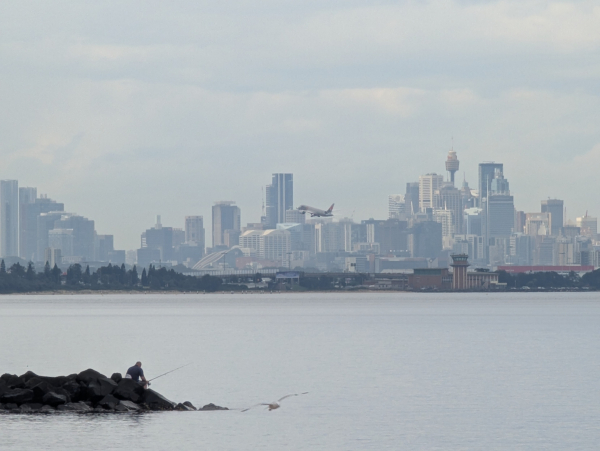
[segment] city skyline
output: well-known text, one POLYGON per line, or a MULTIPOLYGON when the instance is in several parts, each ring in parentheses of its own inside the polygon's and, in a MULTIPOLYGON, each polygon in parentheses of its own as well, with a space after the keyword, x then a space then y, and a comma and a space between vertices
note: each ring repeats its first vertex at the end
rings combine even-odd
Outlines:
POLYGON ((253 6, 202 5, 184 0, 175 8, 157 3, 142 16, 134 3, 120 2, 118 18, 110 6, 86 4, 74 9, 63 3, 37 3, 36 14, 24 3, 5 4, 0 22, 3 31, 0 41, 0 97, 4 106, 0 119, 1 179, 15 179, 69 205, 69 210, 96 219, 98 230, 114 232, 118 248, 134 247, 140 231, 153 224, 156 213, 167 223, 182 227, 185 215, 209 216, 212 201, 234 198, 249 222, 260 220, 260 190, 272 173, 288 172, 296 175, 295 201, 312 205, 335 206, 364 218, 385 216, 386 195, 397 192, 416 175, 445 171, 443 157, 453 145, 462 163, 455 180, 476 180, 479 161, 500 160, 509 170, 512 191, 531 195, 516 201, 518 209, 537 212, 539 199, 564 198, 570 220, 586 212, 598 215, 594 190, 600 154, 600 98, 595 87, 599 69, 590 65, 600 47, 596 5, 588 0, 564 5, 534 2, 456 2, 345 4, 330 2, 253 6), (266 20, 255 22, 258 11, 266 20), (184 22, 178 11, 186 11, 184 22))

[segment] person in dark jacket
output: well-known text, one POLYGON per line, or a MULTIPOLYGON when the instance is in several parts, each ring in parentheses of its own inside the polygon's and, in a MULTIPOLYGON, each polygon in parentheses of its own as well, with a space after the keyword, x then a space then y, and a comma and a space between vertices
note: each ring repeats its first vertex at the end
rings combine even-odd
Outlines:
POLYGON ((136 364, 128 369, 125 377, 130 378, 144 386, 144 389, 148 389, 149 383, 145 377, 142 368, 142 364, 139 360, 136 364))

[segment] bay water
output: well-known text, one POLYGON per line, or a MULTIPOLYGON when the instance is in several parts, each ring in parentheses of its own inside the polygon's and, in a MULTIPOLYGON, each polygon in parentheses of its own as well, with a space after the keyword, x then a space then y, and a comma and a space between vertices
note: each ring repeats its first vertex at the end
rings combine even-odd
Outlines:
POLYGON ((0 450, 39 449, 144 449, 378 450, 387 449, 444 450, 597 449, 600 438, 600 296, 596 293, 498 293, 446 294, 401 293, 266 293, 262 294, 60 295, 0 296, 0 373, 23 373, 30 370, 43 375, 64 375, 92 368, 110 376, 114 372, 123 373, 140 359, 148 379, 192 361, 192 365, 155 380, 152 387, 175 402, 190 401, 197 406, 212 403, 237 409, 277 399, 289 393, 310 392, 284 400, 280 409, 270 412, 259 406, 248 411, 170 412, 144 414, 94 414, 14 415, 0 414, 0 450))

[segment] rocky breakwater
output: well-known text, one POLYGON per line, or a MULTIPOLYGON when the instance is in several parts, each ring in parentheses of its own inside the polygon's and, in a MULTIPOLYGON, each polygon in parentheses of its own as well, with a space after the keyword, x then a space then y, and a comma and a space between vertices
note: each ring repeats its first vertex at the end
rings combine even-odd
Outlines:
POLYGON ((133 380, 124 378, 118 373, 113 374, 110 378, 92 369, 88 369, 77 374, 56 377, 40 376, 30 371, 22 375, 3 374, 0 378, 0 413, 38 413, 71 412, 89 413, 167 411, 227 410, 212 403, 198 410, 188 401, 179 404, 171 401, 152 389, 145 389, 133 380))

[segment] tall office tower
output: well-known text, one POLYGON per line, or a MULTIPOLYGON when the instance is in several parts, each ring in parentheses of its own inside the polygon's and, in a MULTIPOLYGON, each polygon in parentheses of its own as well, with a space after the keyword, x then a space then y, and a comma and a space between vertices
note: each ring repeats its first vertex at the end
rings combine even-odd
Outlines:
POLYGON ((380 251, 382 255, 392 255, 401 254, 409 249, 407 241, 408 237, 407 230, 407 222, 395 218, 391 218, 385 221, 381 221, 379 225, 379 235, 380 251))
MULTIPOLYGON (((434 211, 434 216, 436 211, 443 210, 452 211, 452 230, 451 234, 457 234, 461 233, 462 227, 463 205, 463 201, 461 191, 457 189, 453 184, 445 183, 434 191, 433 205, 434 211)), ((444 236, 452 236, 448 235, 444 234, 444 236)))
POLYGON ((479 175, 478 179, 479 187, 478 195, 479 197, 478 206, 481 208, 483 204, 483 201, 487 198, 489 190, 491 189, 491 184, 494 178, 497 168, 503 173, 503 164, 499 163, 489 162, 484 163, 479 163, 479 175))
POLYGON ((405 212, 407 217, 411 217, 415 214, 419 212, 419 182, 410 182, 406 184, 405 205, 405 212))
POLYGON ((388 195, 388 203, 389 219, 404 219, 405 215, 405 199, 403 195, 399 194, 388 195))
POLYGON ((239 207, 235 206, 233 201, 218 201, 212 208, 212 244, 213 248, 217 246, 225 246, 225 231, 230 230, 241 231, 241 215, 239 207))
POLYGON ((18 229, 19 217, 18 180, 2 180, 0 183, 0 253, 2 257, 17 256, 19 252, 18 229))
POLYGON ((111 254, 114 250, 114 235, 96 235, 95 244, 96 249, 95 252, 95 260, 101 262, 106 262, 110 261, 111 254))
POLYGON ((285 222, 285 211, 293 209, 293 174, 289 173, 276 173, 272 175, 272 183, 266 187, 266 219, 267 223, 270 228, 275 228, 276 224, 285 222))
POLYGON ((194 243, 202 248, 206 247, 205 246, 205 230, 203 226, 203 216, 185 216, 185 243, 194 243))
MULTIPOLYGON (((19 256, 30 261, 33 257, 33 255, 28 255, 27 248, 27 235, 26 230, 32 226, 28 222, 28 206, 35 203, 37 196, 37 188, 27 187, 20 187, 19 190, 19 256)), ((35 222, 36 218, 33 219, 35 222)))
POLYGON ((475 207, 475 199, 471 192, 471 190, 466 180, 464 180, 462 186, 460 190, 461 196, 462 208, 463 212, 466 209, 475 207))
POLYGON ((550 221, 550 234, 556 236, 560 234, 560 230, 564 225, 564 220, 563 216, 564 208, 564 204, 563 200, 553 199, 546 200, 541 200, 541 212, 546 213, 546 212, 551 214, 550 221))
POLYGON ((426 208, 434 208, 433 201, 433 196, 435 191, 442 185, 443 181, 443 176, 433 173, 419 176, 419 210, 424 212, 426 208))
POLYGON ((458 172, 459 166, 459 161, 457 158, 456 152, 453 149, 449 151, 447 159, 445 163, 446 169, 450 174, 450 180, 453 186, 454 185, 455 179, 455 174, 457 170, 458 172))
MULTIPOLYGON (((54 224, 54 228, 59 229, 72 229, 73 241, 73 253, 70 255, 81 258, 84 261, 95 260, 95 225, 94 221, 75 214, 65 213, 54 224)), ((63 256, 67 255, 63 249, 63 256)))
POLYGON ((488 187, 488 192, 484 202, 485 221, 486 227, 486 238, 508 238, 514 231, 515 224, 514 201, 513 196, 510 195, 509 183, 504 177, 501 169, 497 168, 495 170, 494 177, 488 187))

